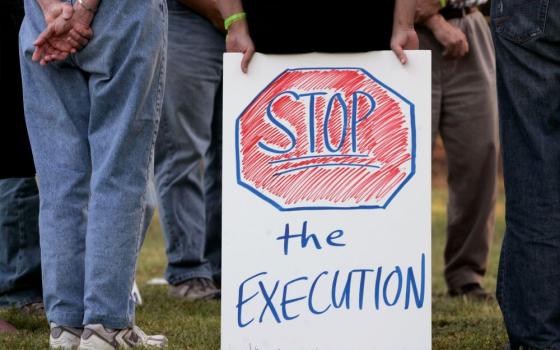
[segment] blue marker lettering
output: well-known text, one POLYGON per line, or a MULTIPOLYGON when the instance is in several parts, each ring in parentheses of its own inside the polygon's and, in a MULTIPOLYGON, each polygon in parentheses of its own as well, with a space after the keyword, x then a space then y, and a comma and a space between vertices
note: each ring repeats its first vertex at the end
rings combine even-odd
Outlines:
POLYGON ((373 97, 369 94, 363 91, 357 91, 352 94, 352 103, 351 126, 352 148, 352 152, 357 152, 357 126, 359 122, 364 120, 368 118, 374 111, 376 107, 376 103, 373 97), (359 95, 365 96, 370 102, 370 107, 369 111, 362 116, 363 117, 358 118, 358 107, 359 95))
POLYGON ((396 266, 394 271, 391 272, 387 277, 384 283, 383 290, 383 297, 384 301, 387 306, 393 306, 397 303, 401 293, 402 287, 402 275, 400 267, 396 266), (395 294, 393 302, 389 302, 388 293, 388 287, 391 280, 391 279, 395 273, 398 279, 398 284, 397 291, 395 294))
POLYGON ((296 145, 296 137, 288 127, 280 122, 272 113, 272 106, 277 99, 284 95, 288 95, 293 97, 297 101, 299 98, 298 94, 291 91, 284 91, 273 98, 268 105, 266 111, 267 116, 270 122, 283 131, 290 140, 291 144, 287 149, 280 149, 274 148, 268 145, 261 141, 258 143, 259 147, 269 152, 278 154, 282 154, 290 152, 296 145))
POLYGON ((266 275, 268 272, 261 272, 250 277, 244 280, 240 285, 238 291, 238 302, 236 306, 237 310, 237 320, 239 328, 244 328, 253 322, 254 318, 245 323, 242 320, 242 306, 259 294, 256 291, 252 296, 247 299, 243 299, 243 288, 246 283, 251 280, 259 276, 266 275))
POLYGON ((330 304, 324 309, 321 311, 317 310, 313 305, 313 298, 316 286, 320 278, 325 275, 329 275, 327 271, 324 271, 316 277, 311 286, 309 294, 308 303, 309 308, 312 313, 318 315, 322 314, 329 310, 332 305, 330 304))
POLYGON ((264 315, 267 309, 271 309, 270 310, 277 323, 282 323, 273 303, 272 299, 278 288, 280 282, 276 281, 272 291, 269 295, 264 285, 261 281, 259 281, 259 285, 261 290, 261 293, 265 302, 265 306, 262 311, 259 320, 260 324, 261 322, 262 324, 264 315))
POLYGON ((305 281, 309 279, 306 277, 299 277, 288 282, 284 285, 283 292, 282 302, 281 303, 282 313, 285 320, 291 320, 295 319, 300 316, 297 314, 293 316, 288 315, 286 308, 287 305, 304 299, 307 297, 304 297, 306 296, 289 299, 287 298, 288 288, 290 285, 299 281, 305 281))
POLYGON ((309 152, 314 154, 315 150, 315 96, 327 95, 327 92, 314 92, 310 93, 305 93, 298 96, 303 97, 310 97, 309 104, 309 152))
POLYGON ((336 152, 342 149, 346 136, 347 123, 348 119, 347 111, 347 107, 343 97, 341 93, 335 93, 329 101, 325 114, 323 126, 323 136, 325 145, 327 149, 331 152, 336 152), (329 133, 329 129, 328 124, 332 113, 332 109, 335 101, 339 100, 338 101, 342 111, 342 124, 340 140, 339 145, 335 148, 333 148, 330 142, 329 133))
POLYGON ((421 267, 420 288, 420 292, 418 292, 417 284, 414 275, 412 267, 409 267, 407 273, 407 283, 406 292, 405 309, 409 309, 410 299, 410 291, 413 290, 415 302, 418 309, 422 308, 424 303, 425 287, 425 254, 421 254, 421 267))

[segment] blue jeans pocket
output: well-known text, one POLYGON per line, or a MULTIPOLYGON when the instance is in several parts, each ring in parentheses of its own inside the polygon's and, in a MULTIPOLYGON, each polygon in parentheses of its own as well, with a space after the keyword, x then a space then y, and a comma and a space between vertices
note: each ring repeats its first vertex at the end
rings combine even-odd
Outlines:
POLYGON ((496 0, 492 2, 492 8, 491 15, 496 34, 501 36, 513 42, 521 44, 542 37, 545 31, 549 0, 496 0))

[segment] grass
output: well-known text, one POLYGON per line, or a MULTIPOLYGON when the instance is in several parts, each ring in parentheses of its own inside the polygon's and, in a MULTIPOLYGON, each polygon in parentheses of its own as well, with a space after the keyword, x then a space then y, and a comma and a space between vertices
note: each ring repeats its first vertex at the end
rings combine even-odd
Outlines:
MULTIPOLYGON (((137 311, 137 321, 148 332, 161 332, 167 335, 171 343, 169 349, 192 350, 204 350, 219 349, 220 325, 220 306, 218 302, 186 302, 168 299, 165 286, 148 286, 145 282, 154 277, 163 275, 166 263, 160 226, 156 219, 151 227, 141 254, 137 278, 146 304, 137 311)), ((433 231, 433 350, 453 350, 470 349, 483 350, 502 349, 507 340, 498 306, 494 303, 483 304, 470 302, 462 299, 452 299, 446 296, 446 289, 443 277, 443 252, 445 241, 446 210, 447 192, 439 187, 433 190, 433 207, 432 211, 433 231)), ((21 329, 16 336, 0 336, 0 350, 30 349, 47 349, 48 328, 44 318, 24 316, 15 310, 0 311, 0 317, 9 321, 21 329)), ((497 209, 496 233, 491 253, 489 269, 485 284, 488 290, 495 290, 498 259, 504 225, 504 214, 503 195, 500 195, 497 209)))

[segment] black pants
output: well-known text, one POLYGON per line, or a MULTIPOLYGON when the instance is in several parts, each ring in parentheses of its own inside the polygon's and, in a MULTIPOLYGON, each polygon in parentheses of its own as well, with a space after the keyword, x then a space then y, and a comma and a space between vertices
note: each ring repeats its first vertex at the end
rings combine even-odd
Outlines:
POLYGON ((35 177, 35 169, 33 163, 32 155, 24 119, 21 78, 20 74, 18 36, 20 26, 23 19, 23 5, 21 0, 5 0, 4 8, 0 13, 0 41, 4 47, 0 55, 0 82, 4 85, 0 97, 0 105, 2 109, 0 113, 0 178, 35 177))

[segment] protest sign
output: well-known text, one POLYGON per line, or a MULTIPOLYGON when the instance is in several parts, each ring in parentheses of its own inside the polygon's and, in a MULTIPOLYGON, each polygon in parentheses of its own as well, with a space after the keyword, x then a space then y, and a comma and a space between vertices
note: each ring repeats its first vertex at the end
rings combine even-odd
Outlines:
POLYGON ((431 81, 429 52, 408 52, 410 62, 403 67, 391 52, 350 54, 255 55, 247 75, 240 71, 240 54, 225 54, 224 61, 222 329, 222 349, 265 350, 390 349, 431 349, 430 183, 431 169, 431 81))

